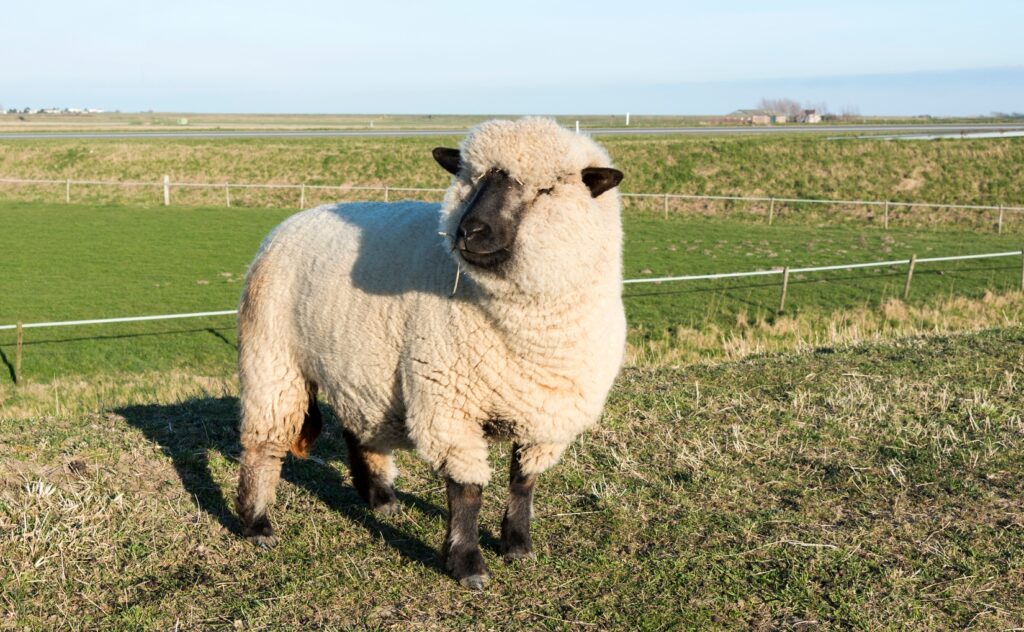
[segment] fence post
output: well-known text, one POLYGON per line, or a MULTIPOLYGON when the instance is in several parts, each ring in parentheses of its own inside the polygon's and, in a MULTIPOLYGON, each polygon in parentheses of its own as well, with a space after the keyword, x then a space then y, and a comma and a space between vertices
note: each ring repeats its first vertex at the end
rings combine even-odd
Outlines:
POLYGON ((72 180, 68 179, 66 180, 65 201, 66 203, 70 203, 70 191, 71 181, 72 180))
POLYGON ((1003 229, 1004 215, 1004 207, 1001 205, 999 208, 999 212, 997 230, 997 234, 1002 234, 1003 229))
POLYGON ((887 199, 884 206, 884 229, 888 231, 889 225, 889 202, 887 199))
POLYGON ((305 206, 305 185, 306 184, 302 183, 300 189, 300 210, 304 210, 305 206))
POLYGON ((231 200, 230 193, 229 184, 225 183, 225 195, 226 203, 227 207, 231 208, 231 200))
POLYGON ((23 323, 19 320, 16 325, 16 347, 14 373, 14 380, 16 385, 21 384, 22 349, 23 345, 23 323))
POLYGON ((385 186, 384 195, 384 200, 385 202, 389 202, 389 186, 385 186))
POLYGON ((168 175, 163 175, 163 192, 164 206, 169 206, 170 202, 170 180, 168 175))
POLYGON ((909 263, 909 267, 906 281, 903 296, 904 300, 908 299, 910 293, 913 274, 915 268, 916 262, 916 254, 912 254, 912 256, 909 263))
POLYGON ((789 268, 787 265, 783 270, 783 280, 779 310, 780 313, 784 312, 786 298, 787 294, 789 278, 789 268))
POLYGON ((669 195, 665 193, 663 201, 663 209, 664 219, 668 220, 669 202, 669 195))
POLYGON ((768 221, 768 225, 772 225, 773 221, 775 201, 774 197, 770 198, 769 214, 768 221))

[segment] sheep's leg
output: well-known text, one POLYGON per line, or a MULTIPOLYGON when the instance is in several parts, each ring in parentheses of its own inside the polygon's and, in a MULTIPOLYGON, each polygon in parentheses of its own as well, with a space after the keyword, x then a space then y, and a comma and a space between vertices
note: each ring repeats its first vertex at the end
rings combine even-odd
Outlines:
POLYGON ((520 458, 520 445, 513 445, 509 481, 509 497, 501 527, 501 548, 505 561, 512 561, 532 556, 532 543, 530 533, 530 522, 532 515, 532 506, 533 492, 538 475, 523 473, 520 458))
POLYGON ((460 483, 449 477, 446 481, 449 510, 447 532, 441 553, 447 568, 463 586, 475 590, 480 590, 484 588, 489 578, 489 573, 484 562, 479 545, 478 517, 482 501, 482 485, 460 483))
POLYGON ((391 452, 370 449, 363 445, 353 433, 346 429, 342 431, 347 445, 350 471, 355 489, 368 504, 373 511, 385 515, 396 513, 400 508, 392 484, 397 473, 391 452))
POLYGON ((322 422, 316 404, 314 387, 299 379, 294 380, 287 388, 276 390, 257 387, 255 380, 243 379, 241 441, 243 449, 236 505, 236 510, 241 522, 243 536, 262 546, 274 546, 278 541, 268 516, 269 508, 274 502, 284 456, 290 448, 304 441, 311 443, 322 422))

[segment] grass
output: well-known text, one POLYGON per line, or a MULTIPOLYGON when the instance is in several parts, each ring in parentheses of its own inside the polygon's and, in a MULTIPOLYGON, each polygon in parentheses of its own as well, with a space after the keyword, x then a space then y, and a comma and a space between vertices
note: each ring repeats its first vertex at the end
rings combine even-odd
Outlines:
MULTIPOLYGON (((0 222, 18 242, 9 244, 4 276, 0 276, 0 324, 221 310, 236 306, 245 270, 265 234, 292 210, 193 208, 158 210, 134 207, 0 203, 0 222)), ((984 297, 1020 288, 1019 259, 921 265, 916 271, 911 302, 899 309, 893 303, 902 293, 906 268, 889 268, 791 276, 786 312, 778 315, 780 277, 630 286, 625 290, 632 359, 638 363, 677 364, 703 358, 735 358, 754 352, 884 335, 985 326, 995 322, 1020 322, 1024 306, 1016 293, 997 300, 984 297)), ((789 224, 765 225, 727 219, 626 213, 625 271, 627 278, 753 270, 773 267, 838 263, 1009 250, 1021 247, 1017 236, 977 233, 968 241, 958 232, 789 224)), ((89 375, 108 372, 186 369, 212 375, 229 372, 235 361, 234 319, 230 317, 25 331, 23 374, 29 381, 46 381, 62 375, 89 375)), ((0 358, 11 373, 14 360, 14 331, 0 332, 0 358)))
MULTIPOLYGON (((600 138, 626 176, 622 191, 840 199, 1020 206, 1024 198, 1024 138, 931 141, 829 140, 814 136, 732 137, 631 137, 600 138)), ((454 146, 459 136, 431 138, 180 139, 0 141, 0 177, 160 181, 165 174, 180 182, 230 182, 447 187, 448 177, 430 158, 430 148, 440 145, 454 146)), ((100 203, 120 202, 156 206, 163 202, 160 188, 75 187, 71 190, 74 201, 100 203)), ((298 191, 233 191, 240 206, 297 207, 298 191)), ((40 187, 3 184, 0 188, 7 199, 63 201, 64 185, 40 187)), ((224 191, 175 189, 175 205, 223 205, 224 191)), ((910 221, 910 217, 946 215, 926 208, 893 221, 910 221)), ((1011 214, 1017 231, 1022 219, 1011 214)), ((679 204, 678 210, 703 206, 679 204)), ((325 201, 339 193, 323 193, 325 201)), ((991 212, 985 221, 995 222, 991 212)))
MULTIPOLYGON (((485 554, 495 579, 484 595, 463 591, 441 571, 435 553, 443 534, 444 500, 438 480, 410 454, 400 456, 402 515, 382 520, 367 513, 346 480, 343 442, 333 422, 307 462, 288 459, 275 513, 284 542, 268 553, 241 541, 229 506, 237 476, 235 382, 164 373, 124 375, 114 372, 90 380, 34 385, 20 408, 3 408, 3 440, 0 444, 0 558, 5 576, 0 611, 5 627, 35 629, 353 628, 396 629, 781 629, 1006 629, 1024 626, 1024 489, 1021 371, 1024 359, 1024 330, 1018 327, 966 335, 894 341, 676 369, 627 369, 614 390, 601 425, 580 439, 540 482, 533 531, 538 558, 512 567, 501 564, 493 545, 505 493, 498 481, 487 490, 482 518, 485 554), (53 406, 58 397, 84 412, 53 406)), ((507 448, 495 449, 495 470, 507 468, 507 448)))

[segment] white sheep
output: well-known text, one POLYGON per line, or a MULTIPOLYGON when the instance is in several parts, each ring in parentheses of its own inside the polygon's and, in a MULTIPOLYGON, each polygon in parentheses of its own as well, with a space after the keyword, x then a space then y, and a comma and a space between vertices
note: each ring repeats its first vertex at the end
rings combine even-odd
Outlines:
POLYGON ((338 414, 347 443, 354 486, 373 509, 386 513, 395 510, 393 448, 413 448, 446 479, 450 511, 443 553, 448 568, 464 586, 481 589, 489 576, 478 546, 477 520, 483 486, 489 481, 488 439, 510 439, 514 442, 509 502, 502 525, 501 546, 507 561, 531 555, 529 524, 535 477, 554 464, 574 438, 597 420, 623 359, 626 326, 621 296, 622 233, 617 185, 622 177, 603 150, 589 138, 568 132, 549 119, 528 118, 516 121, 490 121, 475 128, 458 149, 434 149, 434 158, 454 176, 441 205, 414 202, 346 204, 320 207, 294 215, 269 234, 249 270, 240 309, 239 340, 243 453, 237 504, 245 535, 264 546, 277 542, 267 514, 287 451, 304 457, 322 427, 316 401, 318 391, 338 414))

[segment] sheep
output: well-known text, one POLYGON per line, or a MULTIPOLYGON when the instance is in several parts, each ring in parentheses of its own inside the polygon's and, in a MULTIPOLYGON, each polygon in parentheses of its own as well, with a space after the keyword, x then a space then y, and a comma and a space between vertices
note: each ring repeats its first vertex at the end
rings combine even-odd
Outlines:
POLYGON ((478 519, 483 489, 491 475, 487 454, 490 440, 512 440, 510 496, 501 526, 501 549, 506 562, 532 555, 529 527, 536 477, 557 462, 567 446, 598 419, 624 357, 626 325, 621 295, 622 252, 621 202, 616 188, 623 176, 598 144, 541 117, 488 122, 472 129, 458 149, 436 148, 432 156, 453 177, 440 206, 421 202, 355 203, 320 207, 290 216, 265 239, 247 275, 239 312, 239 360, 242 456, 236 505, 244 536, 266 547, 277 543, 268 515, 286 452, 305 457, 322 426, 317 393, 333 407, 344 430, 354 488, 375 512, 396 512, 394 448, 415 449, 445 480, 449 510, 442 557, 456 580, 470 589, 482 589, 490 577, 478 545, 478 519))

